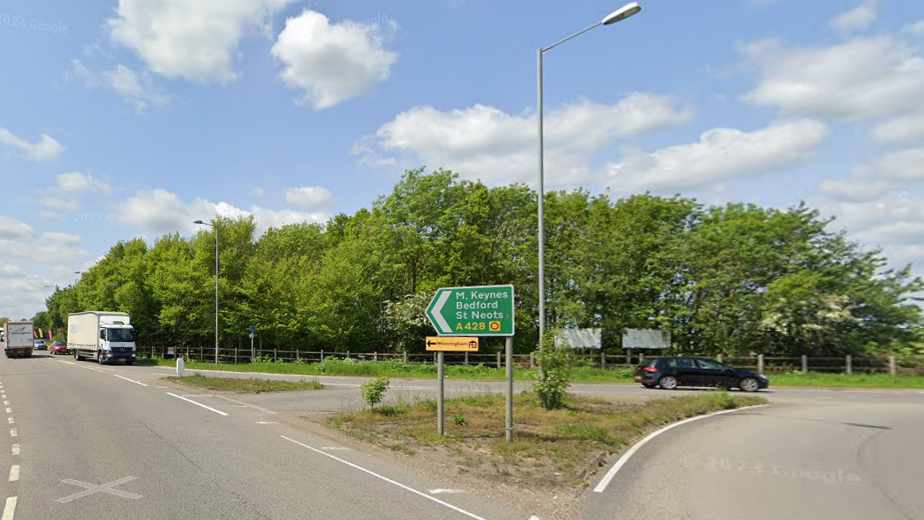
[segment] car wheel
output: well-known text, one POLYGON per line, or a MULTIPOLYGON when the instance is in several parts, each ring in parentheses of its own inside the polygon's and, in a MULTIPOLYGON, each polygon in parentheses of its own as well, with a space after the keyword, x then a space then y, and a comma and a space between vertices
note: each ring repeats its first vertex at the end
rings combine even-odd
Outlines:
POLYGON ((748 377, 744 377, 739 383, 739 387, 742 391, 749 392, 755 392, 759 390, 759 383, 756 378, 748 377))
POLYGON ((667 390, 674 390, 679 386, 679 382, 677 378, 673 376, 664 376, 659 380, 659 384, 660 388, 667 390))
POLYGON ((98 351, 97 356, 97 358, 98 364, 102 365, 104 364, 104 360, 102 356, 102 351, 98 351))
POLYGON ((81 359, 80 354, 79 356, 79 351, 75 350, 74 355, 74 356, 75 361, 80 361, 81 359))

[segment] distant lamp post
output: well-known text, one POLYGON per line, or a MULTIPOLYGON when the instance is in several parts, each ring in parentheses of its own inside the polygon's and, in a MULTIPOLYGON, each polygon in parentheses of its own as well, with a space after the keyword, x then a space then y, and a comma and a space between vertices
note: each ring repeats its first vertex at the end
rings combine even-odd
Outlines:
POLYGON ((632 2, 611 13, 600 21, 576 33, 545 48, 540 48, 537 53, 537 101, 539 146, 538 159, 539 166, 538 185, 538 240, 539 328, 540 341, 543 335, 545 326, 545 305, 544 216, 544 143, 543 110, 543 57, 544 53, 597 27, 611 25, 635 15, 641 11, 641 5, 637 2, 632 2))
POLYGON ((211 226, 215 232, 215 364, 218 364, 219 356, 219 300, 219 295, 218 291, 219 285, 219 239, 217 222, 213 224, 204 222, 201 220, 196 220, 193 224, 211 226))

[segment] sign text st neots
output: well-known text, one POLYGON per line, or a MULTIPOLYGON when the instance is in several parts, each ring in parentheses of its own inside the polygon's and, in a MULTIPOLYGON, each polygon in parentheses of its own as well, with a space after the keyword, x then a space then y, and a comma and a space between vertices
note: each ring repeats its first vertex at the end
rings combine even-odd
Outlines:
POLYGON ((514 314, 514 289, 512 285, 494 286, 439 288, 426 311, 427 316, 440 336, 513 336, 515 331, 514 314))

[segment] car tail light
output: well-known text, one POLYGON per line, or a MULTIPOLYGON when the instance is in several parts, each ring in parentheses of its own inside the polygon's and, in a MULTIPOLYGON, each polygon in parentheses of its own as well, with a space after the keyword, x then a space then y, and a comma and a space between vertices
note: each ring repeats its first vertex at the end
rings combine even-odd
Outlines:
POLYGON ((655 367, 649 366, 643 368, 643 371, 648 372, 658 372, 658 369, 655 367))

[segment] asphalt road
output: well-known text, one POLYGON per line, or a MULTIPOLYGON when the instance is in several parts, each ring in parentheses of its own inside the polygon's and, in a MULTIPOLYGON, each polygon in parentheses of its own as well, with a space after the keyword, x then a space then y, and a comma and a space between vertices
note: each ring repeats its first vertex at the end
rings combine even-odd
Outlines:
POLYGON ((585 518, 617 518, 621 520, 664 518, 683 520, 828 520, 924 520, 924 396, 919 392, 802 391, 779 398, 778 390, 775 405, 701 420, 670 430, 639 450, 600 493, 591 488, 585 495, 585 518))
POLYGON ((463 491, 445 495, 441 490, 454 489, 452 481, 442 481, 387 462, 384 458, 356 451, 273 420, 273 416, 252 405, 211 397, 180 394, 158 382, 164 371, 148 367, 101 367, 91 363, 40 355, 29 359, 0 359, 0 395, 9 429, 8 441, 0 444, 0 461, 10 468, 9 479, 0 479, 0 519, 5 520, 46 520, 56 518, 79 520, 170 519, 416 519, 528 519, 530 513, 463 491))

